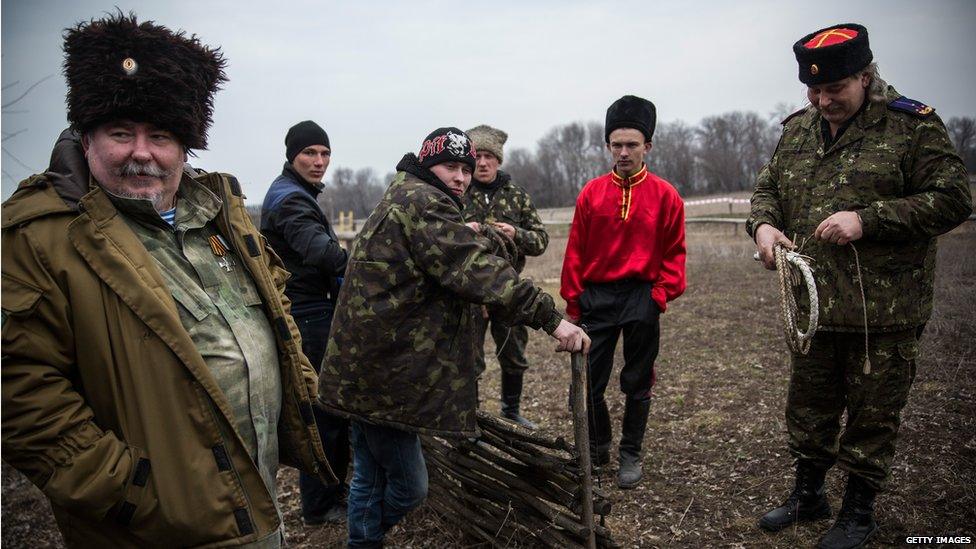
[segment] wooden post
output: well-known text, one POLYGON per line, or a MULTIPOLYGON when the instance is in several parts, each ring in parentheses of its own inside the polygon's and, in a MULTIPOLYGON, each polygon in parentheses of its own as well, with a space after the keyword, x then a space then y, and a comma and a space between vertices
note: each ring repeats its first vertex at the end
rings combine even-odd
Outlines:
POLYGON ((572 383, 570 388, 576 450, 579 455, 582 481, 582 517, 583 525, 588 529, 587 542, 587 548, 596 549, 596 539, 594 523, 593 502, 592 466, 589 443, 587 403, 586 399, 587 389, 587 373, 584 356, 580 353, 572 353, 571 357, 572 377, 572 383))

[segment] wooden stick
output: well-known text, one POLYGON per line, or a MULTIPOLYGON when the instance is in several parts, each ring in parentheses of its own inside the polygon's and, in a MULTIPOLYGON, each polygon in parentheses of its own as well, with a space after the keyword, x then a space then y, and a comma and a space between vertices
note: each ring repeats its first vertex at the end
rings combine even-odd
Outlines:
POLYGON ((592 549, 596 549, 596 538, 594 525, 591 458, 589 448, 588 418, 585 395, 587 394, 587 373, 584 358, 581 353, 573 353, 571 357, 572 380, 570 391, 573 419, 576 452, 580 457, 579 465, 581 470, 582 482, 582 520, 589 533, 586 546, 592 549))
POLYGON ((560 450, 571 452, 573 448, 561 437, 551 438, 537 432, 531 431, 515 424, 496 417, 482 410, 478 410, 477 415, 478 423, 480 427, 503 433, 515 438, 540 446, 556 450, 560 450))

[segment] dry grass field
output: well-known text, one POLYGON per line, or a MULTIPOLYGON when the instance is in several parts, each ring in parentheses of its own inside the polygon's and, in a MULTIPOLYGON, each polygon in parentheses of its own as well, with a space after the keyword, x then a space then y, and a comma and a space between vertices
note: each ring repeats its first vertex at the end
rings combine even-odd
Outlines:
MULTIPOLYGON (((613 510, 606 523, 624 547, 811 547, 830 524, 826 520, 770 535, 755 528, 756 517, 782 499, 791 487, 791 459, 786 450, 784 413, 788 367, 780 326, 775 278, 751 259, 753 247, 741 230, 734 236, 730 227, 693 226, 688 234, 688 291, 662 316, 662 346, 646 443, 645 478, 639 488, 623 492, 614 486, 615 466, 597 480, 613 499, 613 510)), ((925 332, 915 385, 905 412, 890 490, 879 497, 877 519, 882 526, 873 545, 901 545, 908 535, 976 535, 976 326, 973 305, 976 301, 976 223, 970 222, 940 240, 935 312, 925 332)), ((528 350, 530 362, 523 413, 550 432, 572 436, 566 402, 570 376, 568 355, 552 353, 554 343, 542 333, 532 333, 528 350)), ((44 498, 13 469, 3 464, 2 541, 5 547, 57 546, 61 543, 44 498)), ((390 532, 388 543, 396 547, 479 547, 423 507, 390 532)), ((296 473, 285 469, 278 478, 292 547, 338 547, 344 543, 344 526, 302 527, 299 519, 296 473)), ((565 237, 555 237, 546 255, 530 261, 526 274, 556 293, 565 237)), ((498 412, 498 363, 491 358, 481 386, 484 408, 498 412)), ((828 477, 829 496, 836 510, 843 493, 843 476, 835 469, 828 477)), ((615 426, 619 427, 622 405, 619 391, 613 383, 607 393, 615 426)), ((515 539, 509 546, 526 546, 515 539)))

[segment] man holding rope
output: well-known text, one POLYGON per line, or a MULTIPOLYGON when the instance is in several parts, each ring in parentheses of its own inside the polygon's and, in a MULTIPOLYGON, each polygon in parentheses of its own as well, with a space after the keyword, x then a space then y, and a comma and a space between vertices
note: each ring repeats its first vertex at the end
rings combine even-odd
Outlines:
MULTIPOLYGON (((513 265, 517 273, 521 273, 527 256, 538 256, 545 252, 549 241, 549 236, 527 192, 511 180, 511 176, 499 169, 503 159, 503 148, 508 136, 501 130, 485 125, 481 125, 466 131, 477 151, 475 170, 472 175, 472 183, 462 197, 464 219, 480 231, 491 227, 513 241, 515 250, 513 265)), ((475 318, 476 346, 475 357, 480 372, 485 368, 484 341, 489 325, 501 371, 502 416, 528 429, 535 429, 536 425, 519 414, 524 374, 528 367, 525 351, 528 339, 528 329, 522 324, 509 325, 479 313, 475 318)))
MULTIPOLYGON (((774 532, 798 522, 830 517, 831 510, 824 491, 825 472, 837 461, 848 474, 846 493, 836 521, 819 543, 826 548, 861 547, 878 529, 873 517, 874 498, 888 481, 900 419, 915 373, 919 338, 931 313, 937 236, 961 224, 972 212, 966 170, 933 108, 902 96, 880 78, 869 44, 866 27, 845 23, 817 31, 800 39, 793 47, 810 104, 783 121, 784 131, 773 157, 758 176, 747 231, 754 238, 764 267, 774 269, 775 246, 795 247, 786 234, 804 238, 803 254, 811 258, 819 299, 820 331, 813 337, 808 354, 793 353, 786 415, 790 452, 796 459, 795 488, 784 503, 761 517, 759 527, 774 532), (840 419, 846 408, 847 427, 840 433, 840 419)), ((796 295, 801 309, 808 304, 796 295)))

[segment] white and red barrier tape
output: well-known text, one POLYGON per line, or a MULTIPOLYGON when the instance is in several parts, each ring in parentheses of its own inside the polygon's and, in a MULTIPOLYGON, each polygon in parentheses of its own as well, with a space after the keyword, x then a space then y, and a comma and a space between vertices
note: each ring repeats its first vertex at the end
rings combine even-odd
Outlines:
POLYGON ((686 201, 684 204, 686 207, 693 206, 719 203, 728 204, 750 204, 750 199, 742 198, 721 197, 723 198, 715 198, 686 201))

